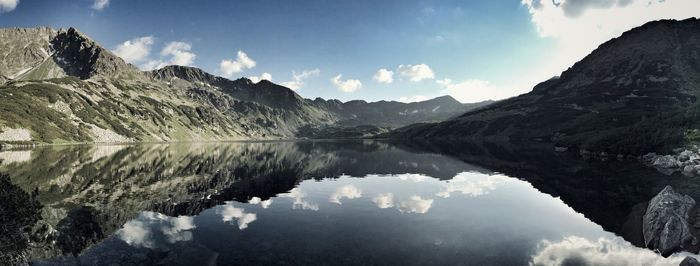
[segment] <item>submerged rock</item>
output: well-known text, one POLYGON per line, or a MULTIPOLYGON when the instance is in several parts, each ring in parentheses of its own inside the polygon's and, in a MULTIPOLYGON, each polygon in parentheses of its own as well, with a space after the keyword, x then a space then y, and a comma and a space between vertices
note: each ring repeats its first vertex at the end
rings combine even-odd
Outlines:
POLYGON ((700 262, 698 262, 698 260, 692 257, 685 257, 687 258, 683 259, 679 265, 680 266, 700 266, 700 262))
POLYGON ((663 190, 650 201, 643 219, 642 227, 645 244, 648 248, 658 251, 661 255, 666 257, 691 245, 697 244, 697 239, 692 233, 688 220, 690 210, 694 207, 695 202, 691 197, 675 192, 671 186, 666 186, 663 190))

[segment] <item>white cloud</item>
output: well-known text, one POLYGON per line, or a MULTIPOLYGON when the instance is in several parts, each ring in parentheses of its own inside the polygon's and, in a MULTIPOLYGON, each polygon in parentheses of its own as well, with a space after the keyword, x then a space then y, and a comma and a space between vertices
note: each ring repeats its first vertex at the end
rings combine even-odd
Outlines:
POLYGON ((350 93, 362 88, 362 84, 359 80, 353 79, 341 80, 343 74, 339 74, 331 79, 332 84, 338 89, 343 92, 350 93))
POLYGON ((473 79, 468 80, 458 83, 454 83, 449 79, 444 79, 435 81, 444 89, 440 92, 449 95, 453 97, 459 101, 464 103, 477 102, 491 99, 492 100, 499 100, 513 96, 514 91, 507 88, 503 88, 495 86, 490 82, 485 80, 473 79))
POLYGON ((434 79, 435 75, 432 69, 428 65, 424 64, 419 64, 417 65, 399 65, 398 70, 397 70, 400 75, 409 78, 410 81, 414 82, 418 82, 425 79, 434 79))
POLYGON ((19 0, 0 0, 0 13, 13 11, 19 3, 19 0))
POLYGON ((389 84, 393 82, 393 76, 394 72, 386 69, 379 69, 375 74, 373 77, 374 80, 380 83, 387 84, 389 84))
POLYGON ((161 56, 171 56, 170 63, 171 64, 175 65, 188 66, 192 65, 196 57, 196 55, 190 51, 192 47, 191 44, 183 42, 178 42, 174 41, 169 43, 165 46, 161 52, 161 56))
POLYGON ((293 76, 293 80, 291 81, 282 82, 281 85, 296 91, 303 87, 304 83, 305 80, 313 76, 318 76, 320 73, 320 69, 316 68, 317 69, 307 70, 303 70, 300 74, 295 71, 292 72, 293 76))
POLYGON ((94 0, 93 5, 90 7, 93 9, 100 11, 104 9, 109 5, 110 1, 111 0, 94 0))
POLYGON ((390 208, 394 206, 393 194, 391 193, 382 193, 373 198, 372 201, 376 204, 378 208, 384 209, 386 208, 390 208))
POLYGON ((417 213, 422 214, 426 213, 431 207, 433 203, 434 199, 424 199, 419 196, 412 196, 407 200, 399 202, 398 209, 403 213, 417 213))
POLYGON ((248 225, 257 219, 257 215, 254 213, 246 213, 244 209, 235 207, 230 203, 226 204, 217 208, 216 212, 222 216, 222 221, 232 223, 236 219, 238 227, 240 230, 247 229, 248 225))
POLYGON ((494 190, 499 186, 513 180, 510 178, 505 176, 499 175, 485 176, 480 174, 464 173, 460 173, 452 179, 445 182, 441 191, 437 193, 437 196, 445 198, 450 197, 452 193, 460 193, 467 196, 476 197, 485 195, 494 190))
POLYGON ((555 40, 555 47, 549 50, 547 54, 538 59, 536 67, 518 75, 528 77, 519 87, 526 86, 529 90, 536 84, 559 74, 587 55, 604 42, 626 31, 650 21, 661 19, 684 19, 700 15, 700 0, 597 0, 593 1, 571 0, 550 1, 546 0, 522 0, 522 4, 528 9, 533 23, 541 37, 555 40))
POLYGON ((191 66, 196 58, 195 54, 191 52, 192 45, 188 43, 175 41, 167 43, 160 53, 160 58, 153 59, 150 55, 152 47, 155 42, 155 37, 151 36, 145 36, 126 41, 118 46, 113 52, 127 62, 137 65, 142 69, 147 70, 151 70, 161 68, 167 65, 176 65, 191 66))
POLYGON ((353 185, 343 185, 345 186, 339 187, 330 197, 328 201, 332 203, 341 204, 340 200, 344 198, 352 199, 359 198, 362 196, 362 190, 353 185))
POLYGON ((252 59, 244 52, 239 50, 237 53, 236 59, 226 59, 221 61, 219 70, 224 76, 228 77, 232 77, 236 73, 242 72, 244 70, 253 68, 256 66, 256 62, 252 59))
POLYGON ((257 83, 261 81, 262 80, 272 81, 272 75, 266 72, 264 73, 263 73, 259 76, 252 76, 248 77, 253 83, 257 83))
POLYGON ((413 96, 403 96, 398 98, 397 101, 407 103, 415 102, 419 102, 424 101, 429 99, 429 97, 421 95, 415 95, 413 96))
POLYGON ((117 46, 117 47, 113 52, 127 62, 134 64, 140 63, 146 61, 150 55, 151 47, 154 43, 155 39, 153 36, 145 36, 132 39, 133 40, 128 40, 117 46))
POLYGON ((617 237, 612 239, 606 238, 600 238, 596 241, 592 241, 587 239, 575 236, 569 236, 558 242, 543 241, 540 245, 539 250, 531 259, 530 265, 591 265, 630 266, 637 265, 660 266, 677 266, 687 255, 698 257, 687 253, 678 253, 673 255, 668 258, 664 258, 658 254, 650 250, 636 247, 621 238, 617 237))

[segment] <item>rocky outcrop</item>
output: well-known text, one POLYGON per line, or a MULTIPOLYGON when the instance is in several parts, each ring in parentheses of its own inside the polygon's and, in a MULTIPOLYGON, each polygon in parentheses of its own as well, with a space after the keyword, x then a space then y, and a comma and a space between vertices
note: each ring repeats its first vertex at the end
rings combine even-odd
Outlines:
POLYGON ((643 219, 642 229, 644 237, 645 245, 649 248, 657 251, 663 256, 668 256, 675 252, 683 250, 691 245, 697 244, 697 239, 693 234, 688 220, 691 209, 695 206, 695 202, 691 197, 675 192, 672 187, 666 186, 661 192, 650 201, 643 219))
POLYGON ((680 266, 700 266, 700 262, 698 262, 698 260, 692 257, 685 257, 687 258, 683 259, 679 265, 680 266))
POLYGON ((696 145, 685 149, 675 149, 676 154, 666 155, 658 155, 655 153, 649 153, 643 156, 642 157, 642 162, 648 166, 654 167, 663 173, 670 174, 676 172, 680 172, 687 176, 696 175, 700 175, 700 148, 696 145))

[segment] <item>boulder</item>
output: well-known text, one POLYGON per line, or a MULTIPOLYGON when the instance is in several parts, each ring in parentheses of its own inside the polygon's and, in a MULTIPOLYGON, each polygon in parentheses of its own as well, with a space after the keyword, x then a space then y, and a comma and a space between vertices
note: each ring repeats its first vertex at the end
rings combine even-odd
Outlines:
POLYGON ((692 165, 687 165, 683 168, 683 172, 688 173, 695 173, 696 171, 694 166, 692 165))
POLYGON ((568 147, 555 146, 554 149, 557 152, 564 152, 568 151, 568 147))
POLYGON ((675 192, 671 186, 666 186, 663 190, 650 201, 643 219, 642 230, 646 247, 659 252, 662 256, 666 257, 691 245, 697 244, 697 239, 691 231, 691 227, 688 221, 690 210, 694 207, 695 202, 691 197, 675 192))
POLYGON ((680 262, 679 266, 700 266, 700 262, 698 262, 698 260, 692 257, 690 257, 688 256, 680 262))
POLYGON ((655 153, 648 153, 642 156, 642 161, 645 163, 649 164, 653 164, 654 160, 659 156, 655 153))
POLYGON ((677 167, 678 163, 678 162, 673 156, 669 155, 665 155, 663 156, 659 156, 655 158, 652 164, 654 167, 663 168, 672 168, 677 167))

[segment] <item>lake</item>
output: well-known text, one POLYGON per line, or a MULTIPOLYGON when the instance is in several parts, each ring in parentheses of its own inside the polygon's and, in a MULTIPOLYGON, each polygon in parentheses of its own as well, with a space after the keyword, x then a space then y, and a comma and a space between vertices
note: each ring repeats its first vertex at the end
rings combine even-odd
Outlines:
POLYGON ((5 207, 4 230, 21 227, 28 228, 24 233, 4 234, 0 260, 38 265, 474 265, 676 265, 687 253, 664 258, 640 246, 640 220, 646 202, 669 183, 685 194, 700 191, 692 178, 679 175, 665 175, 636 162, 585 160, 573 154, 556 153, 549 147, 517 148, 492 144, 454 145, 389 143, 378 141, 300 141, 294 142, 205 143, 48 146, 31 149, 14 149, 0 152, 0 172, 8 174, 12 185, 6 185, 4 199, 34 200, 40 204, 18 204, 5 207))

